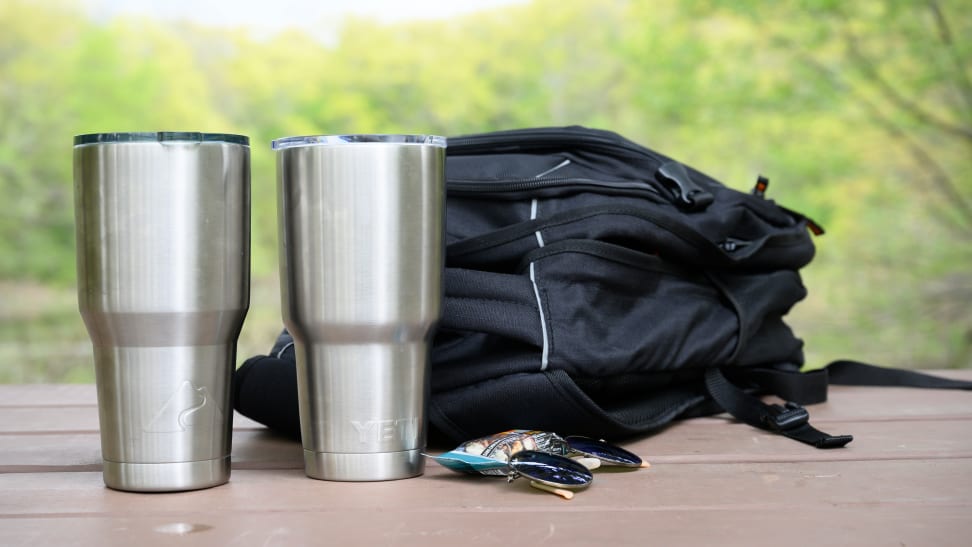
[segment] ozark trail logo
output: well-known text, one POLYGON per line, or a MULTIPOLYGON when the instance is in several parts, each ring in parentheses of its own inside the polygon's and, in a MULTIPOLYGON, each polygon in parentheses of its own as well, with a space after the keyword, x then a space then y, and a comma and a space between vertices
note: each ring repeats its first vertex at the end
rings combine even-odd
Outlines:
POLYGON ((206 425, 214 426, 218 423, 222 413, 213 403, 206 387, 196 387, 192 382, 185 380, 165 402, 143 429, 149 433, 175 433, 184 432, 195 426, 206 425))

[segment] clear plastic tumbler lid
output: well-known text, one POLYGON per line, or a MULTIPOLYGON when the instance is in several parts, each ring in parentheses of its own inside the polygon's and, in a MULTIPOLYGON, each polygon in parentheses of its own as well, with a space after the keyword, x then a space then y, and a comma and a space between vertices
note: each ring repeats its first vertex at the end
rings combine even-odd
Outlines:
POLYGON ((90 144, 117 143, 152 142, 217 142, 249 146, 249 137, 241 135, 218 133, 158 131, 160 132, 122 132, 85 134, 74 136, 74 146, 90 144))
POLYGON ((446 148, 446 138, 442 136, 428 135, 382 134, 353 134, 351 135, 325 135, 284 137, 272 141, 272 150, 280 150, 293 147, 314 146, 324 146, 369 143, 408 144, 421 144, 446 148))

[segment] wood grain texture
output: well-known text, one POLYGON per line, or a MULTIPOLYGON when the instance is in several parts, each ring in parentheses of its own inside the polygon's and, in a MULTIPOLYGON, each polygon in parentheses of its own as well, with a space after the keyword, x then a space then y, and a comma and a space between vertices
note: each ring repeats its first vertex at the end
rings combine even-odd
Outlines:
MULTIPOLYGON (((821 451, 754 429, 722 416, 680 422, 658 433, 623 443, 652 463, 652 468, 629 471, 597 471, 593 485, 569 501, 528 487, 527 482, 455 474, 431 462, 422 478, 378 483, 341 483, 310 480, 303 475, 300 445, 237 415, 235 420, 232 479, 227 485, 196 492, 145 495, 113 491, 103 486, 94 387, 58 386, 0 386, 0 545, 473 545, 853 545, 969 545, 972 526, 972 393, 896 388, 833 387, 830 402, 810 408, 814 424, 834 434, 853 433, 856 440, 844 449, 821 451)), ((942 373, 972 380, 972 371, 942 373)))

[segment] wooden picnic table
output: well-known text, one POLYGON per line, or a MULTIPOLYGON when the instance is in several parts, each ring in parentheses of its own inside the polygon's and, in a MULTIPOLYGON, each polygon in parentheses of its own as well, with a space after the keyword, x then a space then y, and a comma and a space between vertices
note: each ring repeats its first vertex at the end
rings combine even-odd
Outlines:
MULTIPOLYGON (((430 462, 424 477, 379 483, 337 483, 305 478, 300 446, 237 414, 233 440, 233 472, 229 484, 201 491, 161 494, 138 494, 110 490, 103 486, 95 391, 93 385, 0 385, 0 545, 234 545, 500 545, 524 547, 539 545, 807 545, 972 546, 972 394, 964 392, 891 388, 832 387, 830 402, 810 407, 813 424, 833 434, 854 434, 855 441, 843 449, 818 450, 719 416, 683 421, 657 434, 622 444, 652 463, 651 468, 620 472, 596 471, 593 485, 569 501, 528 487, 527 481, 459 475, 430 462)), ((940 372, 944 376, 972 380, 972 371, 940 372)))

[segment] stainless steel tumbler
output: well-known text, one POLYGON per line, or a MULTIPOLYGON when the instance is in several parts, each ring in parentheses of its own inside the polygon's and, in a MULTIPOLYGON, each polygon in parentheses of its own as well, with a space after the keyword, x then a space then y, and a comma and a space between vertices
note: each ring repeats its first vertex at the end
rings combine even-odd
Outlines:
POLYGON ((230 473, 231 426, 230 383, 235 363, 236 344, 249 303, 250 178, 248 137, 238 135, 163 132, 157 133, 105 133, 74 137, 74 180, 79 308, 93 343, 105 482, 111 488, 135 491, 172 491, 198 489, 226 483, 230 473))
POLYGON ((351 481, 391 480, 415 476, 423 473, 431 334, 441 315, 443 260, 445 138, 416 135, 350 135, 336 136, 292 137, 276 140, 281 253, 280 261, 283 320, 295 339, 300 415, 306 474, 312 478, 351 481))

